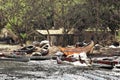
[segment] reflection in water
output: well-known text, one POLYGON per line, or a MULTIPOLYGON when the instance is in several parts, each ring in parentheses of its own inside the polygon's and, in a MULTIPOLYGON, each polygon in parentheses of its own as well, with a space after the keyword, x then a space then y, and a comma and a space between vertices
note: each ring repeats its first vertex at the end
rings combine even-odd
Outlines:
POLYGON ((119 72, 115 72, 111 70, 96 68, 90 67, 92 68, 85 68, 75 67, 71 65, 61 65, 56 63, 56 61, 52 60, 46 60, 44 61, 38 61, 22 62, 6 61, 0 61, 1 65, 0 63, 0 79, 2 80, 6 80, 4 79, 9 80, 81 80, 79 79, 84 80, 91 80, 95 79, 100 80, 107 80, 105 79, 110 80, 118 80, 120 78, 120 74, 119 72))

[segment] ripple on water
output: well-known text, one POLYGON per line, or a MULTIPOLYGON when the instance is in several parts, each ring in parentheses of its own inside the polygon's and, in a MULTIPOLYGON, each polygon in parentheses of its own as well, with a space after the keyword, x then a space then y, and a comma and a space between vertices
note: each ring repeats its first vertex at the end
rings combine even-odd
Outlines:
POLYGON ((115 80, 119 80, 120 76, 120 73, 118 72, 116 72, 112 70, 103 69, 99 68, 84 68, 76 67, 69 65, 65 65, 57 64, 55 60, 47 60, 43 61, 32 61, 24 63, 14 62, 1 62, 0 69, 0 80, 13 80, 11 79, 16 80, 96 80, 94 79, 99 80, 111 80, 109 79, 115 80))

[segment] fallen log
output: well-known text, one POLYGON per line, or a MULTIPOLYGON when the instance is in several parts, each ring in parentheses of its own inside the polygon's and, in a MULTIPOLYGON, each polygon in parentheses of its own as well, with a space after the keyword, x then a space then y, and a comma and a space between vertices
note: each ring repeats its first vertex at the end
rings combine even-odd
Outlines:
POLYGON ((115 65, 119 63, 119 61, 114 60, 119 57, 95 57, 97 58, 93 58, 92 61, 92 65, 94 66, 103 67, 101 68, 106 68, 113 69, 115 65))
POLYGON ((49 56, 48 56, 32 56, 31 55, 30 60, 48 60, 53 58, 49 56))
POLYGON ((5 57, 10 58, 17 58, 15 59, 20 58, 29 58, 31 60, 48 60, 52 59, 56 60, 56 56, 31 56, 19 55, 5 55, 5 57))
POLYGON ((0 61, 17 61, 22 62, 26 62, 30 61, 30 58, 26 58, 28 57, 24 58, 26 57, 22 58, 10 58, 4 57, 0 57, 0 61))

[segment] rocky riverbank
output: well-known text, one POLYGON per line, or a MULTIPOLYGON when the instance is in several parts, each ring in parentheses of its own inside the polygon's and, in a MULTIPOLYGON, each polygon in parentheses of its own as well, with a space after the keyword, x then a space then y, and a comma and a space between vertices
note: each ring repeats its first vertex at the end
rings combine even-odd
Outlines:
MULTIPOLYGON (((0 61, 1 65, 0 66, 0 79, 3 80, 119 80, 120 76, 120 72, 112 70, 113 69, 106 69, 94 67, 76 67, 71 65, 67 65, 57 64, 56 60, 52 60, 36 61, 32 60, 28 62, 6 61, 0 61)), ((18 49, 21 47, 18 45, 0 45, 1 52, 8 51, 8 52, 14 50, 18 49)), ((102 50, 104 51, 108 50, 106 49, 107 50, 102 50)), ((116 52, 117 50, 114 51, 116 52)), ((114 53, 114 52, 110 52, 113 53, 114 53)), ((119 52, 119 49, 118 50, 119 52)))

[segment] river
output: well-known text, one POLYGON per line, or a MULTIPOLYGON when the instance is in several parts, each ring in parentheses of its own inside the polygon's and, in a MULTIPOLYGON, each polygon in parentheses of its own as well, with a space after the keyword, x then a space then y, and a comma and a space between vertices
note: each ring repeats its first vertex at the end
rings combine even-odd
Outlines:
POLYGON ((120 80, 120 72, 118 71, 114 71, 110 69, 97 68, 93 67, 88 68, 87 66, 86 68, 80 67, 76 67, 71 65, 67 65, 57 64, 58 63, 54 60, 45 60, 43 61, 34 61, 24 62, 8 61, 0 61, 0 80, 120 80))

